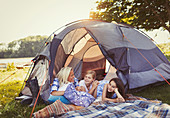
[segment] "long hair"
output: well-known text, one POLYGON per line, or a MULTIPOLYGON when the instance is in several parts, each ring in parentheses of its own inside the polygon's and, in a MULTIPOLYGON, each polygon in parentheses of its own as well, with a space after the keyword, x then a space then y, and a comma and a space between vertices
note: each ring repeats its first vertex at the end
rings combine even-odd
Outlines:
POLYGON ((72 69, 71 67, 63 67, 58 73, 56 76, 59 80, 59 85, 67 84, 68 82, 68 78, 70 73, 72 69))
POLYGON ((92 75, 93 79, 96 79, 96 72, 92 70, 88 70, 88 72, 87 70, 85 75, 90 74, 92 75))
MULTIPOLYGON (((122 79, 117 78, 113 78, 108 82, 111 83, 109 82, 114 81, 115 82, 119 92, 122 96, 124 98, 126 98, 124 87, 124 85, 122 81, 120 80, 122 79)), ((113 96, 114 92, 108 92, 107 90, 106 96, 107 98, 111 98, 113 96)))

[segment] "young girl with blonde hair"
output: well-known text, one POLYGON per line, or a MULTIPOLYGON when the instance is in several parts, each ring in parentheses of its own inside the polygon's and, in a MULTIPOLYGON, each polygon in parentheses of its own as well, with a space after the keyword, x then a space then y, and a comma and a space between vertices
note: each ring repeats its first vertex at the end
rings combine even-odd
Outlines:
POLYGON ((99 83, 96 79, 96 72, 92 70, 88 70, 87 72, 86 70, 86 73, 84 77, 84 79, 79 82, 79 86, 83 86, 84 87, 86 92, 90 93, 92 96, 94 93, 94 92, 96 89, 99 83))

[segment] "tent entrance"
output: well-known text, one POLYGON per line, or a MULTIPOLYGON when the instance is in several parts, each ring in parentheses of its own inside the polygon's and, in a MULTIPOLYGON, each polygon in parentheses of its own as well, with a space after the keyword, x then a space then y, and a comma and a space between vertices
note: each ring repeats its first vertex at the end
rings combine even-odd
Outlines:
POLYGON ((99 47, 93 38, 88 33, 84 28, 79 28, 81 29, 76 29, 67 34, 61 43, 62 46, 67 56, 68 53, 68 56, 64 64, 65 67, 68 66, 72 67, 74 70, 75 76, 80 80, 81 80, 87 70, 95 70, 97 77, 98 80, 102 80, 106 74, 106 73, 111 71, 113 74, 113 67, 106 70, 106 59, 104 55, 102 53, 99 47))

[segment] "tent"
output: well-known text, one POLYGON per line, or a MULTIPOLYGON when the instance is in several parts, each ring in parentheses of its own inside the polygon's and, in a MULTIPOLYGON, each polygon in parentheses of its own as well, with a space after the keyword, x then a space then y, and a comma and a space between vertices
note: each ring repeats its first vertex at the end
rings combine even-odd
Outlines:
MULTIPOLYGON (((69 66, 73 68, 76 77, 81 80, 86 70, 92 69, 96 71, 98 80, 106 79, 107 80, 117 76, 122 80, 127 90, 133 90, 148 86, 153 84, 170 80, 170 63, 164 55, 146 34, 130 26, 123 24, 112 23, 96 20, 85 20, 81 20, 70 23, 62 27, 53 33, 50 37, 54 34, 52 41, 49 41, 41 53, 38 54, 34 59, 34 63, 32 69, 29 74, 28 81, 37 77, 39 86, 43 86, 41 90, 40 95, 44 100, 47 100, 49 96, 50 84, 52 83, 55 76, 63 66, 69 66)), ((32 95, 28 88, 26 84, 21 93, 25 95, 32 95)))

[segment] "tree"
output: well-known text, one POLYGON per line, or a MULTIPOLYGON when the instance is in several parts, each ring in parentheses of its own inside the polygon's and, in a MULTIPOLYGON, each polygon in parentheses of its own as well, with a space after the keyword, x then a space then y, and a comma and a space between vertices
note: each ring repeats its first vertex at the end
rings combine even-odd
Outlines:
POLYGON ((39 35, 35 36, 30 36, 23 39, 18 40, 19 44, 20 44, 18 50, 18 56, 21 57, 32 57, 36 55, 38 52, 39 54, 39 51, 44 42, 47 38, 47 36, 42 36, 39 35))
MULTIPOLYGON (((39 54, 40 50, 45 44, 44 44, 47 38, 47 36, 42 36, 38 35, 36 36, 29 36, 25 38, 10 42, 9 44, 8 42, 8 48, 6 49, 0 49, 0 58, 9 58, 24 57, 34 57, 38 52, 39 54)), ((0 46, 2 45, 3 47, 3 44, 0 44, 0 46)))
POLYGON ((8 49, 14 49, 16 46, 17 42, 15 41, 11 41, 13 42, 8 43, 8 49))
POLYGON ((4 45, 4 43, 0 43, 0 46, 4 45))
POLYGON ((161 27, 162 27, 170 32, 170 1, 168 0, 118 0, 105 0, 103 1, 101 0, 96 2, 97 4, 97 11, 92 11, 90 14, 90 18, 95 19, 99 19, 110 22, 113 21, 117 21, 115 22, 130 24, 128 25, 134 26, 137 28, 144 28, 145 30, 149 30, 158 29, 161 27))

